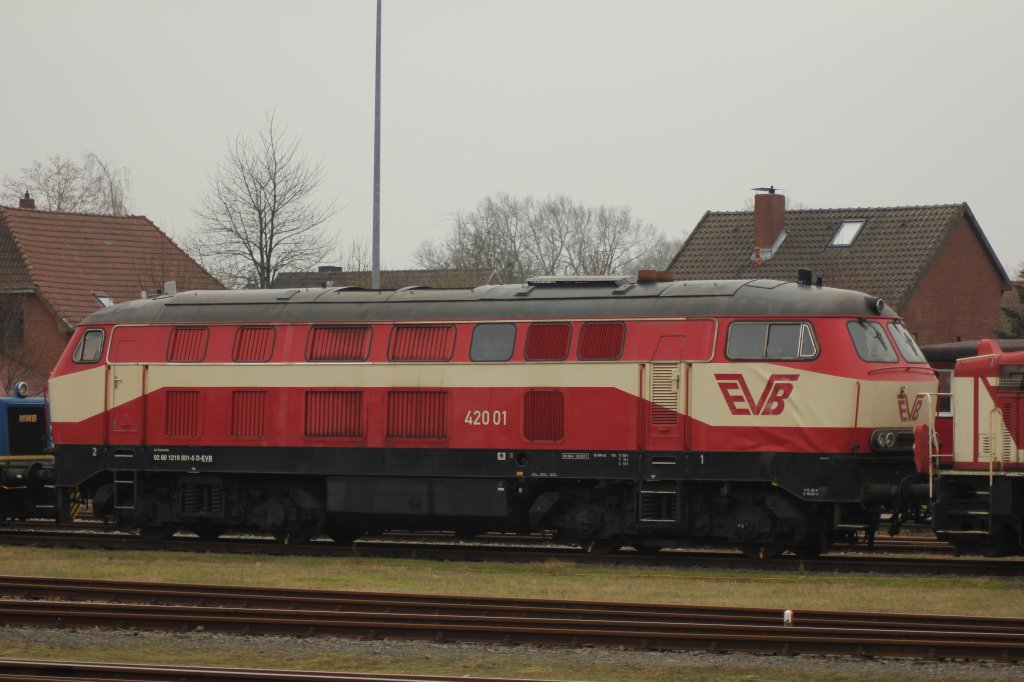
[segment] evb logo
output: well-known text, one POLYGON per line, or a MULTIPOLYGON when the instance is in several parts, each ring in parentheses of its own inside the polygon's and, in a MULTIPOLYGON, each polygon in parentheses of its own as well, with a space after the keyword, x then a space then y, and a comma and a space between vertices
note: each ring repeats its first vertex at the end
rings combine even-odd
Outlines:
POLYGON ((785 408, 787 400, 793 392, 795 383, 800 376, 793 374, 771 374, 759 397, 755 399, 743 375, 739 374, 716 374, 715 377, 728 407, 733 415, 751 415, 774 416, 781 414, 785 408))
POLYGON ((923 402, 923 395, 917 395, 912 404, 906 393, 901 391, 898 397, 898 402, 900 417, 901 421, 906 422, 917 421, 923 402))

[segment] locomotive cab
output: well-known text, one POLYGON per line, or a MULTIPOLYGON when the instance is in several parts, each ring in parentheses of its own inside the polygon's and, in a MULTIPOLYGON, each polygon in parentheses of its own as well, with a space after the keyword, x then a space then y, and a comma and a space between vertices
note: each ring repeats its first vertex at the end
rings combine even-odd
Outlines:
POLYGON ((52 474, 53 455, 48 452, 50 446, 43 398, 24 397, 24 391, 16 387, 15 394, 9 397, 0 397, 0 525, 9 520, 29 518, 54 517, 53 501, 52 474))
POLYGON ((959 547, 982 551, 988 554, 1019 554, 1024 548, 1022 537, 1024 530, 1024 351, 1003 352, 995 340, 981 340, 977 348, 977 356, 958 360, 953 377, 953 446, 951 456, 931 455, 929 464, 933 496, 933 524, 937 535, 959 547))

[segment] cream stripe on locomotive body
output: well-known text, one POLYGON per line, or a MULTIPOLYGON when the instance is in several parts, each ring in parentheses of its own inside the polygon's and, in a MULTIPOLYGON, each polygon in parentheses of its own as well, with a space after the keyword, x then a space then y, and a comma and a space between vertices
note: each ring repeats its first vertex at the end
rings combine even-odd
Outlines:
POLYGON ((404 527, 555 530, 571 539, 665 546, 693 537, 775 549, 824 547, 840 527, 875 527, 878 509, 896 495, 913 470, 912 445, 900 439, 925 420, 919 395, 937 390, 933 371, 904 359, 870 363, 859 359, 847 325, 886 325, 899 320, 876 299, 854 292, 772 281, 645 282, 621 279, 534 282, 467 290, 194 292, 112 306, 84 321, 49 382, 59 488, 93 497, 100 513, 142 527, 244 527, 288 533, 404 527), (811 351, 790 359, 730 360, 726 351, 731 323, 789 324, 811 351), (308 361, 312 329, 332 325, 366 327, 366 355, 353 362, 308 361), (449 348, 440 360, 409 362, 389 359, 398 329, 409 325, 451 329, 438 333, 449 348), (566 359, 535 361, 524 356, 532 325, 567 323, 566 359), (474 335, 480 324, 514 326, 508 360, 470 361, 474 335), (581 361, 580 335, 592 323, 622 324, 620 354, 581 361), (236 334, 240 328, 273 328, 264 362, 234 361, 236 334), (201 360, 168 362, 175 330, 198 330, 201 360), (89 362, 79 344, 89 330, 102 339, 102 355, 89 362))

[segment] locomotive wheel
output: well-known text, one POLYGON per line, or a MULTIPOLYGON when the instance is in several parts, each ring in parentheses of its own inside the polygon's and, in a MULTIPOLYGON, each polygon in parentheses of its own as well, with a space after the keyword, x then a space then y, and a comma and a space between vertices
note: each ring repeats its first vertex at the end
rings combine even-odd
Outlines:
POLYGON ((196 526, 188 528, 188 530, 194 533, 203 541, 212 541, 217 539, 222 535, 225 530, 223 527, 212 525, 205 525, 201 526, 196 526))
POLYGON ((778 543, 772 544, 765 544, 749 543, 740 545, 740 549, 744 555, 751 559, 762 560, 772 559, 779 556, 785 551, 786 547, 778 543))
POLYGON ((285 545, 299 545, 308 543, 314 536, 316 532, 304 530, 282 530, 273 532, 274 539, 279 543, 285 545))
POLYGON ((137 529, 137 534, 139 538, 146 541, 155 542, 166 540, 172 537, 176 532, 177 528, 173 526, 144 526, 137 529))
POLYGON ((350 545, 365 534, 361 531, 344 528, 328 528, 325 534, 335 543, 341 545, 350 545))

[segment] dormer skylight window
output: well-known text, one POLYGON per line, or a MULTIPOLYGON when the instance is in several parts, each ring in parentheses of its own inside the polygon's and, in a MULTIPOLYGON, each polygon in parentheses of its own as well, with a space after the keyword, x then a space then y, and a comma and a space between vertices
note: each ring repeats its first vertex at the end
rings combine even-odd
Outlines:
POLYGON ((834 235, 829 245, 831 247, 849 247, 854 241, 863 227, 866 221, 862 219, 857 219, 853 220, 844 220, 834 235))
POLYGON ((113 298, 105 294, 99 293, 94 293, 95 296, 104 307, 111 307, 114 303, 113 298))

